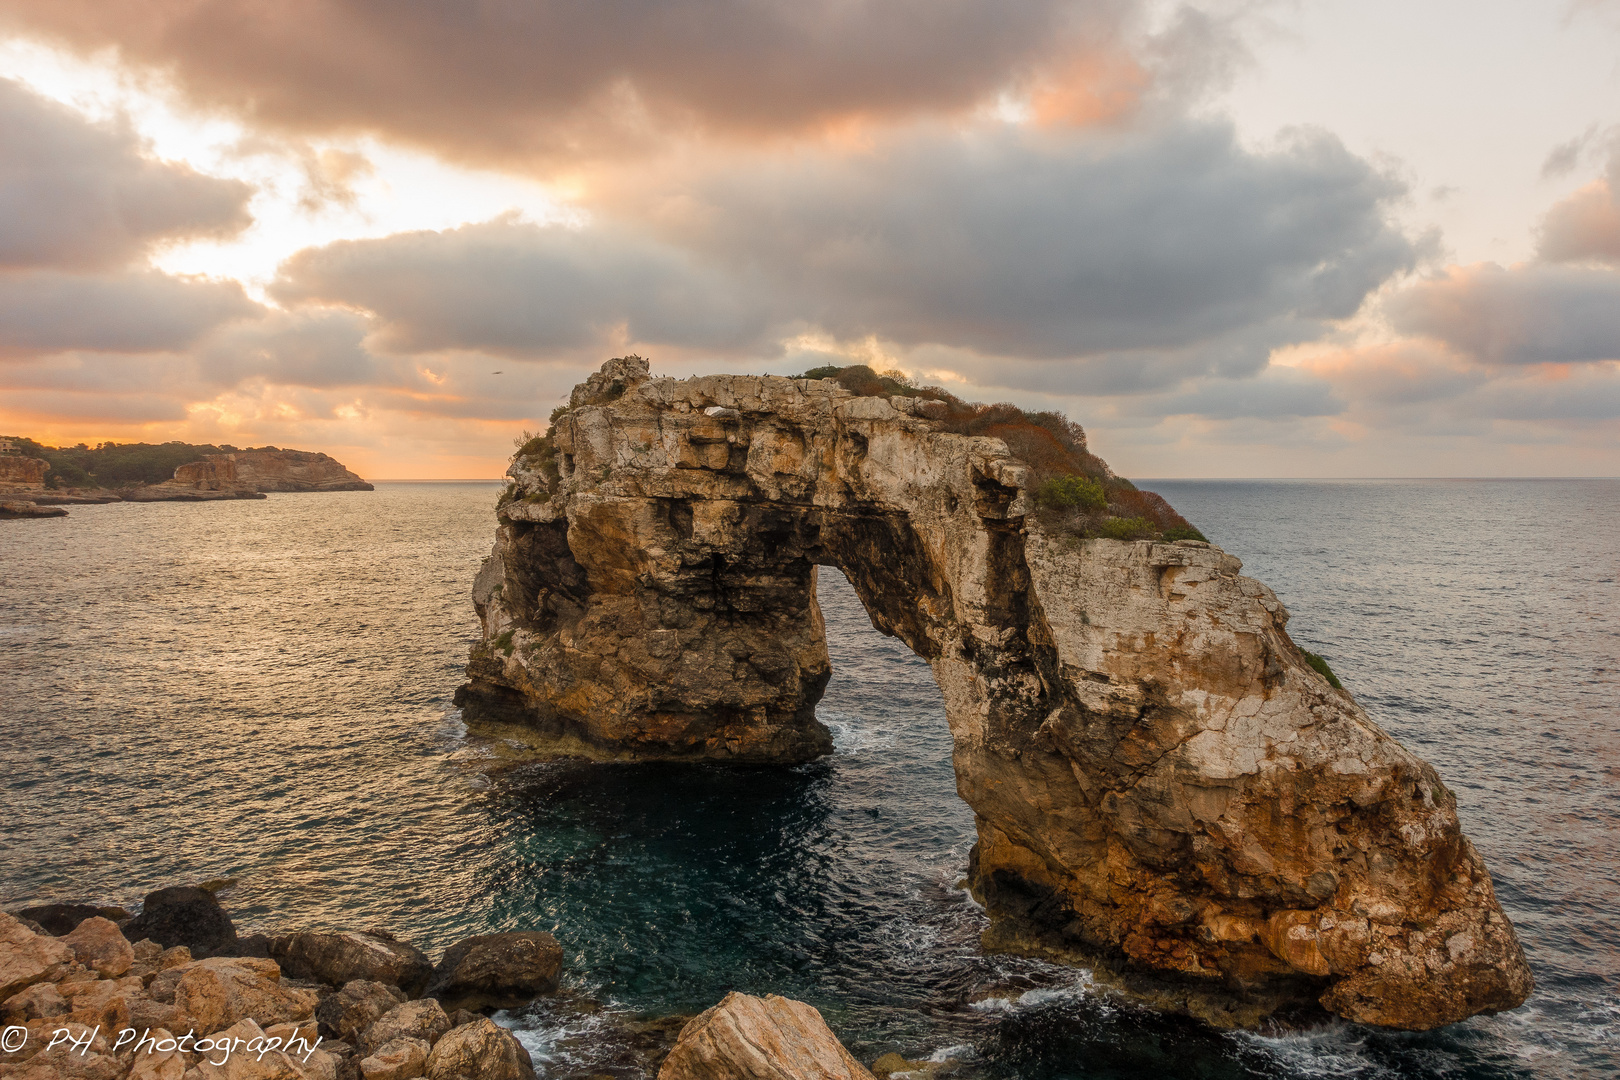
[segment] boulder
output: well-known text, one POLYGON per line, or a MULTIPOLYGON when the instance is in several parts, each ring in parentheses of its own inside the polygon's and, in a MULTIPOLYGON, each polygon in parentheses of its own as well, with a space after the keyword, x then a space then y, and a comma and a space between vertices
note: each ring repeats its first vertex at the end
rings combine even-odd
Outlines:
POLYGON ((513 1008, 558 988, 563 951, 551 934, 544 932, 513 932, 472 937, 450 947, 436 966, 426 992, 450 1008, 487 1009, 513 1008))
POLYGON ((379 932, 320 932, 304 931, 274 936, 268 942, 269 956, 279 962, 290 976, 320 981, 337 988, 355 980, 366 980, 398 986, 410 997, 420 996, 433 971, 431 960, 418 949, 379 932))
POLYGON ((0 1017, 6 1024, 17 1024, 27 1020, 63 1016, 69 1012, 69 1005, 54 983, 38 982, 4 1000, 0 1005, 0 1017))
POLYGON ((217 1042, 232 1040, 229 1054, 223 1048, 202 1051, 196 1069, 198 1080, 336 1080, 336 1062, 334 1057, 317 1049, 306 1054, 301 1048, 290 1054, 278 1048, 271 1049, 273 1037, 251 1019, 245 1018, 212 1037, 217 1042))
POLYGON ((94 1027, 98 1026, 105 1032, 114 1032, 130 1024, 132 1007, 136 1001, 145 998, 139 978, 127 978, 116 980, 86 980, 58 983, 57 988, 70 1008, 65 1020, 94 1027))
POLYGON ((132 1024, 143 1043, 135 1052, 133 1065, 127 1080, 182 1080, 189 1064, 188 1055, 179 1049, 176 1035, 164 1027, 143 1027, 132 1024), (151 1045, 144 1044, 144 1040, 150 1038, 151 1045))
POLYGON ((181 1014, 182 1022, 202 1033, 217 1032, 244 1019, 251 1019, 261 1025, 303 1020, 313 1016, 317 998, 313 993, 281 987, 279 969, 273 961, 250 958, 212 958, 199 961, 178 970, 182 973, 174 989, 174 1004, 181 1014))
POLYGON ((473 1023, 454 1028, 439 1039, 427 1060, 425 1075, 431 1080, 534 1080, 535 1073, 529 1053, 515 1037, 489 1019, 481 1018, 473 1023))
POLYGON ((361 1033, 356 1042, 357 1051, 367 1056, 376 1052, 377 1048, 401 1038, 419 1039, 430 1047, 453 1026, 450 1018, 437 1000, 429 998, 404 1003, 396 1006, 384 1014, 361 1033))
POLYGON ((124 932, 128 939, 150 938, 165 947, 186 946, 195 957, 203 958, 232 945, 237 937, 234 926, 212 892, 194 887, 174 887, 154 891, 145 897, 142 912, 125 925, 124 932))
POLYGON ((813 1006, 771 994, 762 999, 733 991, 721 1002, 688 1021, 660 1070, 657 1080, 872 1080, 872 1074, 843 1047, 813 1006))
POLYGON ((79 904, 63 904, 59 903, 34 906, 16 911, 13 915, 37 923, 46 933, 59 937, 70 933, 83 921, 90 918, 101 917, 117 922, 128 918, 128 912, 121 908, 79 904))
POLYGON ((95 1032, 92 1025, 68 1024, 53 1021, 46 1023, 36 1021, 28 1025, 30 1054, 24 1059, 0 1065, 0 1076, 8 1080, 120 1080, 126 1073, 129 1063, 113 1056, 110 1042, 104 1033, 95 1032), (55 1036, 55 1029, 65 1028, 76 1043, 60 1042, 54 1047, 49 1046, 55 1036), (88 1043, 80 1041, 91 1035, 88 1043))
POLYGON ((60 939, 73 948, 76 960, 105 978, 116 978, 128 973, 135 960, 134 949, 113 921, 100 916, 92 916, 79 923, 77 927, 60 939))
POLYGON ((62 941, 30 930, 16 917, 0 913, 0 1002, 35 983, 55 979, 75 960, 72 948, 62 941))
POLYGON ((386 1014, 405 1002, 405 995, 397 987, 374 981, 356 979, 347 983, 339 991, 324 998, 317 1007, 316 1016, 322 1036, 358 1044, 359 1036, 386 1014))
POLYGON ((431 1048, 427 1042, 418 1038, 402 1037, 383 1044, 359 1062, 359 1070, 364 1080, 413 1080, 423 1076, 431 1048))

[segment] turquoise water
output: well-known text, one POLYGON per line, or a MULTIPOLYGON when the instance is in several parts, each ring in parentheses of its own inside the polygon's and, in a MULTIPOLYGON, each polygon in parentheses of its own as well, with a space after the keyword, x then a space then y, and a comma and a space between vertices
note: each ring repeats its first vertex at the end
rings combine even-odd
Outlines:
MULTIPOLYGON (((957 885, 972 837, 971 816, 955 796, 942 706, 925 665, 872 629, 842 577, 823 569, 821 590, 836 674, 820 713, 835 733, 837 753, 797 769, 550 764, 508 768, 465 732, 449 700, 477 625, 466 592, 492 534, 495 485, 380 484, 377 492, 273 496, 261 503, 76 506, 68 519, 5 523, 0 539, 0 763, 0 904, 76 898, 132 904, 151 887, 234 876, 225 900, 242 927, 383 925, 435 952, 463 933, 528 926, 555 930, 567 949, 569 981, 628 1015, 698 1011, 734 988, 813 1001, 859 1056, 955 1057, 985 1077, 1564 1077, 1620 1074, 1620 853, 1614 840, 1620 767, 1620 485, 1609 481, 1151 484, 1277 591, 1292 612, 1295 638, 1324 656, 1380 722, 1440 768, 1521 932, 1541 987, 1525 1009, 1423 1035, 1383 1034, 1341 1023, 1285 1036, 1228 1035, 1117 1004, 1092 992, 1084 972, 978 952, 982 916, 957 885)), ((611 1024, 539 1011, 506 1015, 550 1073, 631 1071, 610 1054, 611 1024)))

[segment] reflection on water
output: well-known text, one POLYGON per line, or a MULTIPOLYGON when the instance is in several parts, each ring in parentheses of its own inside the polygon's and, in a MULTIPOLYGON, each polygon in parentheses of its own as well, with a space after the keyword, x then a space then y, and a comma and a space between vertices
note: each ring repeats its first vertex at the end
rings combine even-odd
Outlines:
MULTIPOLYGON (((978 952, 982 915, 956 885, 972 838, 972 815, 955 796, 943 710, 925 664, 872 630, 847 582, 824 570, 821 591, 836 674, 821 711, 839 747, 829 759, 793 769, 555 764, 497 768, 448 704, 476 626, 466 591, 492 532, 493 485, 380 485, 378 490, 204 506, 160 504, 75 507, 69 519, 8 523, 0 535, 0 788, 0 903, 84 898, 129 904, 157 885, 228 876, 239 882, 225 900, 243 925, 387 926, 434 952, 462 933, 521 927, 553 928, 565 945, 570 982, 628 1014, 696 1012, 734 988, 811 1000, 865 1061, 887 1051, 962 1060, 969 1074, 1008 1077, 1608 1076, 1620 1072, 1616 825, 1619 524, 1615 483, 1167 483, 1155 486, 1283 597, 1299 641, 1324 654, 1378 719, 1441 769, 1522 933, 1541 986, 1528 1008, 1419 1036, 1340 1025, 1279 1036, 1227 1035, 1109 1001, 1079 971, 978 952)), ((594 1053, 608 1026, 554 1009, 507 1015, 552 1072, 635 1070, 594 1053)))

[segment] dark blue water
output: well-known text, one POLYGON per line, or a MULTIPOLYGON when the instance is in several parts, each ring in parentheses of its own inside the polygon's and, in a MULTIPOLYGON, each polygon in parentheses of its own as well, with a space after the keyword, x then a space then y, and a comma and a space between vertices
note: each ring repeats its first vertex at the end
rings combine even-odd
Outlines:
POLYGON ((1277 1037, 1223 1034, 1108 1000, 1080 972, 978 951, 983 918, 957 885, 972 836, 971 816, 955 797, 942 706, 925 665, 874 631, 840 575, 823 569, 821 591, 836 674, 821 710, 839 751, 796 770, 518 763, 503 745, 468 737, 448 701, 476 627, 466 590, 492 535, 492 485, 380 485, 378 492, 276 497, 250 504, 81 506, 68 519, 4 523, 0 548, 0 904, 79 898, 129 904, 160 884, 234 876, 224 899, 244 927, 385 925, 434 952, 465 932, 524 927, 553 928, 566 947, 570 983, 611 1005, 605 1013, 507 1015, 551 1074, 634 1071, 610 1055, 615 1015, 696 1012, 733 988, 811 1000, 863 1061, 887 1051, 964 1061, 967 1074, 990 1077, 1548 1077, 1620 1075, 1620 856, 1614 836, 1620 768, 1620 485, 1609 481, 1152 484, 1281 595, 1298 641, 1323 654, 1378 720, 1440 768, 1522 934, 1541 987, 1525 1009, 1422 1035, 1385 1034, 1343 1024, 1277 1037))

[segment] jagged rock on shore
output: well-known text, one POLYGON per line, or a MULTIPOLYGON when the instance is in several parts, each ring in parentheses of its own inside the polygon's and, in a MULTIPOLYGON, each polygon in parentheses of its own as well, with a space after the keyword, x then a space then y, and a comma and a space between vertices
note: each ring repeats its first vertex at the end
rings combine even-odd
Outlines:
POLYGON ((512 932, 467 938, 448 949, 435 969, 426 993, 444 1003, 447 1008, 496 1009, 513 1007, 558 988, 562 957, 562 949, 551 934, 543 932, 512 932))
POLYGON ((409 997, 420 996, 433 972, 433 965, 427 956, 413 946, 376 933, 301 931, 273 936, 268 943, 268 953, 292 975, 340 986, 358 978, 397 986, 409 997))
POLYGON ((805 1003, 770 994, 762 999, 734 991, 686 1024, 659 1072, 657 1080, 873 1080, 872 1074, 843 1047, 816 1009, 805 1003))
POLYGON ((166 947, 185 946, 199 959, 230 948, 238 941, 234 925, 212 891, 195 887, 170 887, 145 894, 141 913, 123 927, 126 936, 133 935, 136 939, 149 938, 166 947))
POLYGON ((857 396, 833 381, 759 376, 651 378, 644 360, 612 360, 576 390, 551 435, 514 458, 493 552, 473 583, 483 634, 457 699, 469 721, 519 725, 542 751, 604 759, 800 763, 832 748, 814 710, 831 672, 814 589, 818 564, 845 571, 876 625, 928 660, 944 698, 959 792, 976 813, 969 882, 991 917, 986 946, 1096 966, 1157 1003, 1225 1025, 1253 1024, 1277 1008, 1315 1004, 1353 1020, 1419 1030, 1522 1004, 1534 981, 1484 864, 1457 824, 1456 801, 1432 768, 1382 731, 1348 693, 1327 683, 1288 636, 1285 607, 1232 556, 1207 543, 1082 539, 1044 523, 1032 506, 1030 468, 999 439, 952 433, 917 398, 857 396))
POLYGON ((43 506, 33 501, 12 500, 0 502, 0 519, 46 518, 67 516, 68 511, 56 506, 43 506))

